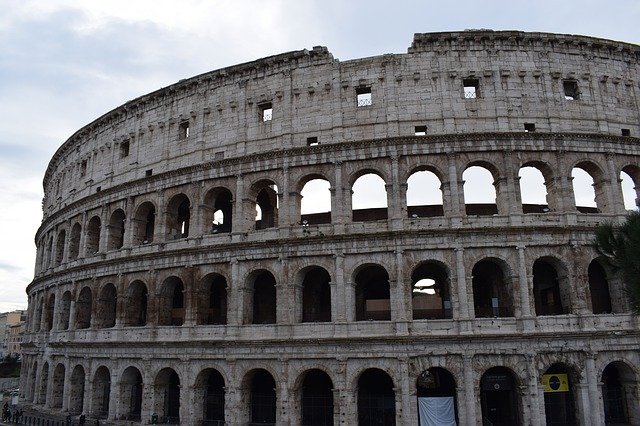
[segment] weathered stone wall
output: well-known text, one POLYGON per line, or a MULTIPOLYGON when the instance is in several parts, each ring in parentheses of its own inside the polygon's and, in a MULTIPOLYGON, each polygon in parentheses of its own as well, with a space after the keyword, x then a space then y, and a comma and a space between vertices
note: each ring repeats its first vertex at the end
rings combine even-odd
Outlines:
POLYGON ((621 283, 612 277, 602 278, 611 307, 599 309, 593 265, 598 263, 591 245, 595 225, 625 218, 620 171, 639 182, 638 46, 584 37, 532 33, 472 31, 460 33, 417 34, 409 53, 338 62, 323 48, 294 52, 203 74, 129 102, 78 131, 55 154, 45 176, 44 220, 35 238, 38 248, 35 279, 29 286, 29 334, 25 337, 22 391, 24 400, 50 410, 88 413, 115 421, 130 415, 135 394, 142 387, 139 414, 144 422, 161 409, 172 371, 179 378, 181 423, 195 424, 202 419, 205 373, 212 368, 224 378, 226 421, 233 425, 249 422, 249 383, 256 369, 266 369, 276 382, 277 424, 301 424, 301 384, 308 370, 322 369, 334 383, 334 424, 357 423, 358 379, 368 369, 383 369, 394 383, 396 424, 417 424, 416 379, 427 368, 442 367, 455 377, 459 424, 482 424, 480 379, 492 366, 509 368, 518 387, 518 417, 523 424, 545 424, 545 403, 540 378, 550 367, 561 365, 570 373, 578 422, 595 425, 604 423, 603 370, 611 364, 624 373, 629 421, 638 422, 638 338, 638 319, 630 314, 621 283), (442 280, 443 307, 434 318, 419 316, 413 305, 415 274, 425 267, 442 280), (440 181, 443 205, 407 206, 408 177, 420 170, 432 171, 440 181), (387 207, 374 210, 352 210, 353 182, 369 172, 384 179, 387 207), (465 203, 463 172, 472 165, 490 170, 496 194, 495 206, 465 203), (309 221, 301 213, 301 188, 315 177, 328 181, 332 210, 309 221), (328 275, 329 322, 303 321, 311 306, 305 304, 307 278, 328 275), (523 206, 518 172, 530 165, 544 175, 547 205, 523 206), (571 173, 578 166, 594 178, 596 209, 575 207, 571 173), (537 268, 541 263, 554 271, 557 304, 543 305, 537 268), (494 267, 498 305, 488 315, 479 276, 494 267), (362 271, 383 270, 386 295, 368 297, 362 271), (388 319, 362 318, 363 299, 381 302, 388 319), (272 296, 262 297, 260 277, 273 277, 272 296), (371 105, 357 106, 357 92, 371 94, 371 105), (224 211, 225 225, 212 225, 214 211, 224 211), (476 84, 475 98, 465 98, 462 87, 476 84), (216 284, 221 307, 208 304, 216 284), (254 220, 257 203, 264 212, 261 222, 254 220), (270 121, 263 118, 267 106, 272 108, 270 121), (576 100, 564 98, 573 87, 576 100))

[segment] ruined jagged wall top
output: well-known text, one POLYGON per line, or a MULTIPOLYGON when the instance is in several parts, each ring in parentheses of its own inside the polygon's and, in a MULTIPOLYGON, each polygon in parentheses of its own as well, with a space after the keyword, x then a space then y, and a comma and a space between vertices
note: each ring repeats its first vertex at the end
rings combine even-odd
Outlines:
POLYGON ((307 138, 316 138, 321 145, 363 140, 413 136, 416 126, 425 126, 430 136, 476 133, 522 132, 525 124, 534 124, 537 132, 598 134, 615 136, 640 134, 638 85, 640 47, 632 44, 581 36, 503 31, 474 30, 457 32, 416 34, 407 54, 389 54, 340 62, 324 47, 290 52, 198 75, 130 101, 104 115, 76 132, 55 153, 45 174, 43 209, 45 218, 68 205, 101 190, 186 167, 218 160, 307 146, 307 138), (568 81, 575 85, 580 98, 567 102, 562 86, 568 81), (362 108, 357 105, 357 92, 371 92, 372 104, 362 108), (478 87, 475 99, 465 99, 463 86, 470 81, 478 87), (261 115, 265 108, 272 108, 272 120, 265 121, 261 115), (189 138, 180 138, 181 126, 189 126, 189 138))

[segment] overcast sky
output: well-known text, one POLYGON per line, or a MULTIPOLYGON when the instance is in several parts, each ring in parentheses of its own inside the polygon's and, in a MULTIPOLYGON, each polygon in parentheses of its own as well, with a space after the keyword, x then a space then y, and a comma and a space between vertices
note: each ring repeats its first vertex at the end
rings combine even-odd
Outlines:
POLYGON ((61 144, 78 129, 109 110, 131 99, 197 74, 283 52, 324 45, 340 60, 390 53, 405 53, 415 32, 453 31, 472 28, 505 29, 581 34, 636 43, 640 43, 640 0, 608 1, 518 1, 359 1, 337 0, 246 1, 76 0, 0 0, 0 193, 0 218, 2 225, 0 252, 0 311, 26 307, 25 287, 32 280, 35 254, 34 236, 41 219, 42 179, 50 157, 61 144))

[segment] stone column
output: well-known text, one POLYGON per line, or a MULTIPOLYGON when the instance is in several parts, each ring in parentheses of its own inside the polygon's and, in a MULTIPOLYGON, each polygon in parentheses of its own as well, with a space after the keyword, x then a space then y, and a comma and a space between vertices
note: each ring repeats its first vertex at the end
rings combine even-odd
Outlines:
POLYGON ((543 386, 540 382, 535 366, 535 357, 530 354, 526 354, 527 368, 528 403, 530 415, 530 424, 533 426, 543 426, 546 422, 544 414, 544 399, 543 386))
POLYGON ((248 420, 246 410, 242 408, 241 393, 241 389, 235 386, 228 386, 225 389, 225 420, 230 426, 234 426, 244 424, 241 419, 248 420))
POLYGON ((348 287, 347 282, 345 282, 344 271, 344 255, 340 253, 334 255, 335 268, 334 273, 334 279, 332 285, 332 317, 333 321, 343 323, 347 321, 347 315, 348 309, 346 302, 348 287))
POLYGON ((453 313, 458 312, 458 318, 462 320, 467 320, 474 314, 473 305, 470 306, 468 300, 469 298, 467 292, 467 278, 464 261, 464 248, 460 247, 455 248, 456 262, 456 275, 457 293, 458 305, 451 307, 454 309, 453 313))
POLYGON ((392 303, 392 321, 408 321, 411 317, 411 312, 409 312, 409 303, 407 293, 407 289, 405 284, 403 250, 398 250, 395 252, 396 256, 396 276, 395 285, 393 289, 393 298, 395 303, 392 303))
POLYGON ((527 267, 525 253, 525 245, 518 245, 516 248, 518 252, 518 275, 521 310, 521 314, 524 319, 532 316, 531 303, 530 298, 531 290, 529 282, 529 277, 527 271, 527 267))
POLYGON ((69 317, 69 325, 68 330, 71 331, 76 329, 76 300, 75 302, 73 295, 72 298, 70 302, 69 317))
POLYGON ((608 202, 610 206, 609 211, 614 214, 625 214, 626 210, 625 207, 623 194, 621 186, 620 171, 617 170, 614 161, 614 153, 607 153, 607 165, 609 177, 607 180, 608 185, 606 189, 608 202))
POLYGON ((233 258, 230 263, 231 265, 231 281, 228 285, 227 310, 227 321, 229 326, 234 326, 241 325, 242 323, 244 307, 243 293, 244 284, 241 280, 240 273, 240 269, 238 259, 233 258))
POLYGON ((125 413, 119 413, 118 410, 122 405, 120 387, 119 378, 113 366, 110 373, 109 396, 109 406, 107 418, 110 421, 114 420, 118 417, 120 417, 125 413))
POLYGON ((475 385, 472 361, 472 357, 465 355, 463 358, 464 391, 465 395, 464 401, 466 401, 465 407, 467 424, 469 425, 473 425, 477 424, 476 419, 476 409, 477 405, 475 391, 475 385))
POLYGON ((452 217, 461 217, 466 215, 463 187, 464 182, 459 178, 457 168, 457 154, 447 154, 448 166, 448 184, 450 196, 448 198, 443 197, 445 211, 445 215, 452 217))
POLYGON ((401 197, 402 193, 399 175, 398 157, 396 153, 391 156, 391 183, 386 185, 388 210, 388 220, 390 221, 391 229, 402 229, 403 225, 403 218, 407 216, 403 201, 401 197))
POLYGON ((352 221, 347 219, 348 211, 352 201, 346 199, 347 194, 351 194, 342 186, 344 185, 342 173, 342 161, 334 161, 334 186, 331 191, 332 193, 332 221, 336 233, 342 233, 346 224, 352 221))
POLYGON ((108 248, 109 230, 109 224, 108 209, 106 205, 103 205, 100 216, 101 223, 100 226, 100 236, 98 244, 98 253, 103 253, 107 252, 108 248))
POLYGON ((88 215, 86 211, 82 212, 81 224, 81 228, 80 237, 78 243, 78 252, 77 259, 83 259, 86 255, 86 239, 88 220, 88 215))
POLYGON ((414 425, 418 424, 418 421, 415 400, 416 402, 415 391, 411 392, 416 388, 411 386, 411 382, 409 378, 409 360, 405 358, 399 360, 400 388, 398 389, 400 392, 401 410, 401 414, 396 416, 398 425, 405 424, 410 424, 414 425))
MULTIPOLYGON (((587 385, 589 396, 589 405, 587 406, 585 411, 590 410, 591 424, 595 426, 605 424, 604 413, 604 408, 600 390, 598 386, 599 380, 597 376, 595 364, 595 354, 589 353, 585 361, 587 385)), ((589 424, 586 421, 585 424, 589 424)))
MULTIPOLYGON (((150 420, 151 416, 155 409, 155 386, 147 381, 149 380, 153 380, 153 378, 148 378, 143 384, 142 398, 141 411, 141 420, 143 424, 147 424, 150 420)), ((156 413, 160 417, 162 413, 156 413)))
POLYGON ((236 175, 236 187, 234 199, 233 226, 234 231, 233 234, 240 234, 248 232, 250 228, 250 224, 248 218, 251 212, 247 211, 250 203, 246 197, 244 185, 244 176, 241 172, 236 175))

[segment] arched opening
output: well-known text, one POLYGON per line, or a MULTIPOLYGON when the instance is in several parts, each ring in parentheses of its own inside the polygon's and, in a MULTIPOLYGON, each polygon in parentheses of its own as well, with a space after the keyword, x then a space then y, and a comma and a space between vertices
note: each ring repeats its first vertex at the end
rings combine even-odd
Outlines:
POLYGON ((84 287, 80 292, 76 304, 76 314, 75 329, 88 329, 91 325, 91 319, 93 303, 92 296, 92 290, 88 287, 84 287))
POLYGON ((53 248, 53 237, 50 237, 48 241, 46 253, 45 269, 50 267, 53 266, 52 263, 54 257, 53 248))
POLYGON ((386 183, 382 177, 374 173, 365 173, 356 179, 352 186, 352 217, 354 222, 362 222, 380 220, 386 220, 388 217, 388 204, 386 188, 386 183))
POLYGON ((442 184, 438 176, 430 170, 419 170, 410 175, 407 181, 407 190, 406 194, 407 210, 408 217, 412 218, 444 216, 443 200, 443 196, 441 188, 442 184))
POLYGON ((190 216, 191 206, 189 198, 184 194, 177 194, 171 198, 167 206, 167 221, 166 225, 168 237, 166 238, 169 240, 174 240, 182 238, 186 238, 189 236, 190 216))
POLYGON ((48 299, 46 310, 46 331, 52 331, 54 322, 55 308, 55 295, 51 294, 48 299))
POLYGON ((305 272, 302 284, 302 322, 331 322, 331 288, 330 286, 331 278, 329 274, 324 268, 318 267, 312 267, 305 272))
POLYGON ((61 264, 63 260, 64 252, 65 248, 66 232, 65 230, 61 230, 58 234, 56 242, 56 246, 55 261, 54 259, 55 266, 57 266, 61 264))
POLYGON ((126 302, 124 324, 126 326, 145 326, 147 322, 148 291, 146 285, 142 281, 136 280, 131 283, 128 288, 126 302))
POLYGON ((220 373, 214 369, 204 369, 197 377, 195 387, 195 401, 202 401, 202 423, 197 424, 215 426, 225 424, 225 384, 224 379, 220 373))
POLYGON ((433 367, 422 372, 418 377, 416 385, 418 404, 419 417, 421 426, 438 426, 443 425, 452 426, 457 424, 456 384, 453 376, 450 372, 443 368, 437 367, 433 367))
POLYGON ((464 182, 463 187, 466 215, 493 215, 498 213, 496 190, 494 183, 496 180, 491 172, 487 168, 477 165, 472 165, 463 172, 462 178, 464 182))
POLYGON ((573 382, 572 375, 567 367, 562 364, 553 364, 545 373, 542 378, 542 382, 544 386, 544 396, 546 423, 549 426, 572 426, 577 425, 573 391, 573 382))
POLYGON ((108 250, 114 250, 119 249, 123 247, 124 239, 125 227, 126 215, 122 209, 116 209, 112 214, 109 221, 108 232, 108 250))
POLYGON ((272 324, 276 323, 276 281, 274 276, 268 271, 262 271, 254 275, 252 287, 252 315, 251 324, 272 324))
POLYGON ((424 262, 415 268, 411 276, 412 284, 412 308, 414 320, 425 319, 437 319, 452 318, 452 314, 448 272, 444 266, 438 262, 424 262))
POLYGON ((27 401, 28 402, 38 403, 35 399, 36 397, 37 373, 38 369, 38 362, 34 361, 30 371, 28 386, 27 401))
POLYGON ((300 204, 301 212, 301 223, 304 225, 314 225, 318 224, 331 223, 331 201, 330 182, 321 178, 314 178, 307 181, 300 192, 301 198, 300 204))
POLYGON ((511 371, 503 367, 492 367, 482 375, 480 383, 481 398, 482 422, 483 426, 511 426, 520 424, 520 403, 516 380, 511 371))
POLYGON ((372 368, 364 371, 360 376, 358 380, 357 396, 358 422, 358 426, 395 426, 396 422, 394 385, 392 379, 385 371, 376 368, 372 368))
POLYGON ((33 323, 34 327, 34 331, 39 332, 37 331, 41 331, 42 321, 42 316, 45 315, 44 312, 44 304, 43 297, 38 297, 37 300, 37 305, 34 312, 34 321, 33 323))
POLYGON ((333 384, 329 376, 324 371, 317 369, 313 369, 306 372, 302 384, 301 401, 302 413, 301 411, 302 426, 333 426, 334 407, 333 400, 333 384))
POLYGON ((126 326, 145 326, 147 322, 148 291, 146 286, 142 281, 136 280, 131 283, 128 288, 126 302, 124 324, 126 326))
POLYGON ((92 394, 91 396, 92 400, 92 415, 97 418, 104 419, 108 417, 110 398, 111 386, 110 373, 107 367, 101 365, 96 371, 93 381, 92 394))
POLYGON ((596 167, 589 163, 580 163, 573 168, 571 175, 576 207, 579 212, 584 213, 599 213, 601 205, 600 201, 601 197, 598 197, 598 192, 602 191, 601 184, 596 185, 596 177, 600 174, 596 167))
POLYGON ((361 268, 355 278, 356 288, 355 286, 356 321, 373 320, 391 320, 390 294, 390 289, 389 276, 386 269, 379 265, 369 265, 361 268))
POLYGON ((49 375, 49 364, 46 362, 44 362, 41 373, 40 383, 37 403, 41 405, 45 405, 47 401, 47 394, 49 375))
POLYGON ((606 425, 616 425, 637 424, 640 419, 640 409, 636 396, 638 384, 633 370, 623 362, 617 361, 607 365, 602 374, 602 395, 604 406, 604 417, 606 425))
POLYGON ((141 204, 137 209, 134 215, 134 226, 133 245, 142 245, 151 243, 154 239, 156 210, 154 204, 147 201, 141 204))
POLYGON ((120 383, 120 393, 121 397, 119 400, 121 404, 121 411, 125 420, 140 421, 141 417, 143 382, 141 373, 136 367, 127 367, 122 375, 120 383))
POLYGON ((69 245, 69 260, 74 260, 78 259, 80 242, 81 232, 81 226, 79 223, 75 223, 72 228, 71 231, 69 245))
POLYGON ((65 366, 60 363, 55 367, 52 379, 51 408, 57 409, 62 408, 64 396, 64 388, 65 370, 65 366))
POLYGON ((69 413, 73 415, 81 414, 83 412, 84 404, 85 376, 85 369, 80 365, 76 365, 71 373, 70 386, 69 413))
POLYGON ((549 203, 547 198, 548 194, 545 178, 540 169, 532 165, 520 168, 518 175, 523 213, 527 214, 534 213, 546 213, 550 211, 549 203))
POLYGON ((592 308, 594 314, 600 314, 613 313, 611 299, 609 289, 609 285, 606 272, 602 265, 596 259, 589 264, 588 271, 588 277, 592 308))
POLYGON ((59 330, 69 330, 69 318, 71 314, 71 291, 65 291, 60 302, 60 312, 58 315, 59 320, 58 325, 59 330))
POLYGON ((117 291, 115 287, 112 283, 108 283, 103 287, 98 296, 96 310, 96 328, 110 328, 115 326, 116 320, 117 296, 117 291))
POLYGON ((533 287, 535 306, 535 311, 537 316, 552 315, 559 315, 567 313, 566 306, 562 301, 567 297, 563 297, 559 280, 558 272, 552 263, 554 259, 537 259, 533 265, 533 287))
POLYGON ((179 326, 183 325, 185 316, 184 291, 184 286, 182 280, 172 275, 163 282, 160 296, 158 314, 158 326, 179 326))
POLYGON ((252 192, 256 194, 255 203, 256 210, 255 225, 255 229, 258 230, 273 228, 278 226, 278 188, 272 180, 261 180, 254 185, 252 192))
POLYGON ((99 248, 101 229, 101 219, 97 216, 93 216, 89 221, 87 227, 85 248, 86 246, 86 255, 92 255, 98 252, 99 248))
POLYGON ((232 223, 233 199, 232 194, 228 189, 220 187, 210 190, 205 197, 205 202, 204 217, 205 223, 209 228, 204 231, 215 234, 218 233, 228 233, 232 231, 232 223))
POLYGON ((218 324, 227 324, 227 281, 222 275, 216 274, 210 274, 201 279, 200 290, 200 296, 198 302, 199 307, 198 311, 197 320, 197 325, 218 324))
POLYGON ((163 423, 180 424, 180 380, 178 375, 172 368, 163 368, 158 374, 154 383, 155 399, 155 405, 154 410, 159 416, 159 422, 163 423))
POLYGON ((512 296, 509 290, 509 286, 506 279, 503 262, 489 259, 485 259, 475 264, 472 271, 472 281, 475 316, 477 318, 502 317, 509 317, 514 315, 512 296))
POLYGON ((626 210, 638 210, 639 206, 638 201, 638 192, 640 188, 638 184, 640 177, 640 168, 634 165, 630 165, 625 167, 624 167, 620 173, 620 178, 624 204, 626 210))
POLYGON ((276 385, 275 381, 270 373, 263 369, 259 369, 251 371, 248 376, 249 386, 249 402, 250 424, 254 424, 275 425, 276 419, 276 385))

